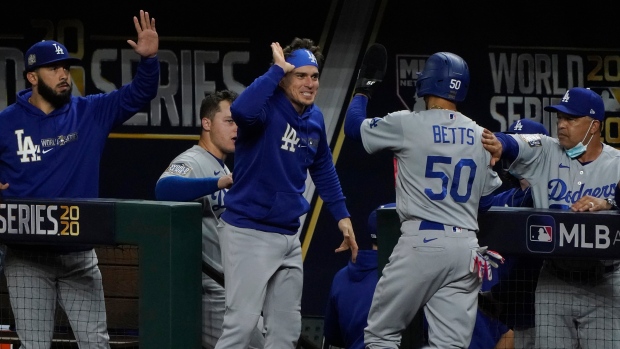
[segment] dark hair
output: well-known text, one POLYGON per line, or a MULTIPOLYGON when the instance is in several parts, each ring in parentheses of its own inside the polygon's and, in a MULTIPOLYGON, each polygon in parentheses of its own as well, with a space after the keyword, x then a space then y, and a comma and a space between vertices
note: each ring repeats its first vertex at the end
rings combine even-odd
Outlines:
POLYGON ((285 59, 294 51, 298 49, 306 49, 313 53, 316 59, 320 69, 322 67, 322 63, 324 59, 323 55, 319 46, 314 44, 313 40, 305 38, 300 38, 296 37, 290 44, 283 49, 285 59))
POLYGON ((222 101, 229 101, 232 105, 232 102, 236 99, 238 95, 236 92, 228 90, 221 90, 205 96, 205 97, 201 103, 200 110, 200 118, 207 118, 212 119, 217 112, 221 110, 219 104, 222 101))

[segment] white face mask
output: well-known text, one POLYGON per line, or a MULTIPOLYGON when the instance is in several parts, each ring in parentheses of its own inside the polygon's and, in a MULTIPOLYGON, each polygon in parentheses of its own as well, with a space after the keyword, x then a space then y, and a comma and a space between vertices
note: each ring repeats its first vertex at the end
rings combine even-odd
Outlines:
POLYGON ((572 159, 578 158, 581 155, 586 151, 587 147, 593 138, 593 134, 590 139, 586 145, 583 144, 583 142, 588 135, 588 133, 594 121, 593 119, 585 135, 584 136, 583 140, 573 147, 569 149, 565 149, 566 154, 572 159))

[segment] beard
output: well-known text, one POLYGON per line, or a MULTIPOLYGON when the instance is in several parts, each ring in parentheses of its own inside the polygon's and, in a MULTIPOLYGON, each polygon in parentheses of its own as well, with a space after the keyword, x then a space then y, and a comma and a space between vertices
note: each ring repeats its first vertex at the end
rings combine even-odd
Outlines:
POLYGON ((70 84, 70 88, 65 91, 60 93, 56 93, 53 88, 47 85, 41 78, 37 86, 39 95, 45 100, 51 104, 55 109, 58 109, 69 103, 71 99, 72 83, 70 84))

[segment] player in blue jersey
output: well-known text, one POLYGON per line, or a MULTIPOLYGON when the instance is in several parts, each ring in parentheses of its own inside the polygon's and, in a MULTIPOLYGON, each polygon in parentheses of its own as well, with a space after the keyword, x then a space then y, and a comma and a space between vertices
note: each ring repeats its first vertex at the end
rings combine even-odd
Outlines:
POLYGON ((232 115, 238 127, 238 135, 235 145, 233 185, 226 195, 226 209, 222 216, 222 227, 219 231, 226 290, 226 311, 223 324, 223 332, 215 349, 232 349, 245 348, 262 312, 266 328, 265 348, 296 348, 301 331, 301 299, 303 279, 302 251, 299 237, 300 217, 308 212, 310 205, 303 197, 308 172, 325 204, 337 222, 344 239, 337 252, 351 249, 352 261, 356 260, 357 246, 350 218, 327 140, 326 131, 322 112, 314 103, 319 87, 319 66, 322 56, 318 46, 308 39, 295 38, 284 50, 277 41, 271 44, 273 63, 266 73, 258 78, 240 94, 231 107, 232 115))
MULTIPOLYGON (((603 99, 592 90, 580 87, 573 87, 566 92, 559 104, 545 107, 546 111, 557 113, 557 138, 537 134, 519 135, 485 132, 483 142, 495 159, 507 159, 512 163, 510 170, 530 183, 534 207, 570 210, 574 212, 596 211, 615 209, 614 190, 620 178, 620 151, 601 142, 601 132, 604 124, 605 108, 603 99)), ((620 263, 616 260, 597 260, 549 259, 544 261, 537 284, 535 295, 536 348, 598 348, 609 349, 618 347, 617 343, 620 336, 620 301, 618 297, 618 286, 620 278, 620 263)))
MULTIPOLYGON (((159 40, 155 27, 155 19, 150 17, 148 12, 140 11, 139 16, 132 19, 139 38, 126 41, 141 58, 136 75, 131 83, 109 93, 78 97, 72 95, 73 84, 69 68, 80 61, 70 56, 65 46, 58 42, 49 40, 38 42, 28 49, 25 56, 25 77, 31 87, 19 92, 15 103, 0 112, 0 186, 5 197, 26 198, 97 198, 99 194, 99 169, 102 152, 109 133, 146 106, 157 94, 160 70, 157 56, 159 40)), ((54 314, 57 300, 66 313, 80 348, 109 348, 103 288, 97 257, 92 246, 56 246, 8 245, 5 263, 5 273, 18 336, 23 348, 50 348, 54 326, 54 314)))
MULTIPOLYGON (((396 184, 396 210, 401 222, 401 236, 391 255, 375 290, 364 337, 366 349, 399 348, 402 333, 422 307, 429 326, 429 346, 440 348, 466 348, 471 340, 476 317, 478 294, 481 284, 478 270, 479 262, 487 262, 477 239, 479 209, 485 211, 490 207, 493 193, 502 183, 497 174, 490 166, 492 156, 480 145, 483 128, 457 110, 456 104, 464 100, 469 86, 469 70, 466 62, 456 54, 441 51, 430 56, 417 80, 417 95, 424 98, 426 110, 419 112, 406 110, 390 113, 382 118, 366 118, 366 107, 374 88, 383 77, 387 53, 381 44, 369 47, 359 73, 354 96, 348 108, 345 121, 345 134, 352 140, 360 141, 369 154, 389 148, 394 154, 398 164, 396 184)), ((487 275, 487 265, 482 265, 482 271, 487 275)))

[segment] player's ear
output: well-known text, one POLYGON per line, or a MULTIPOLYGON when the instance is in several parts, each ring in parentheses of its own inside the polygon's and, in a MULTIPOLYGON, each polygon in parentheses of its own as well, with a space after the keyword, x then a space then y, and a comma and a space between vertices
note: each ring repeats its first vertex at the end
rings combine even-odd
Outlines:
POLYGON ((36 72, 32 71, 28 72, 26 72, 25 75, 26 80, 32 85, 36 85, 37 83, 38 76, 37 76, 36 72))
POLYGON ((596 123, 595 124, 599 123, 598 124, 598 129, 594 131, 596 132, 593 134, 602 133, 603 129, 603 125, 605 124, 601 121, 599 120, 595 120, 598 122, 596 123))
POLYGON ((203 118, 201 118, 201 126, 204 131, 210 131, 211 126, 211 122, 209 118, 205 117, 203 118))

